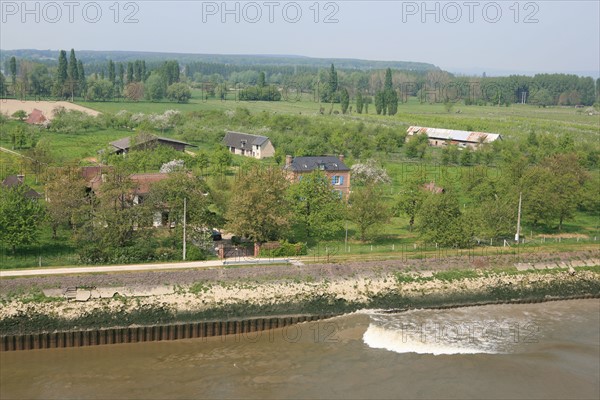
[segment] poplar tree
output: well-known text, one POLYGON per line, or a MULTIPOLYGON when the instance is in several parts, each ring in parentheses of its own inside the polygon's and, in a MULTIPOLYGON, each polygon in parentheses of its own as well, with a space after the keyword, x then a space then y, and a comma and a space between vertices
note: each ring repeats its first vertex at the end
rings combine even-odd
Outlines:
POLYGON ((62 97, 64 93, 64 85, 67 80, 68 76, 68 64, 67 60, 66 51, 61 50, 59 54, 58 63, 57 77, 55 89, 55 94, 62 97))
POLYGON ((350 101, 348 92, 346 88, 345 88, 341 90, 340 99, 342 111, 343 114, 346 114, 347 111, 349 106, 349 101, 350 101))
POLYGON ((14 92, 16 84, 17 72, 17 68, 16 59, 13 55, 10 60, 9 65, 11 77, 13 92, 14 92))
POLYGON ((77 66, 78 86, 81 94, 83 94, 84 93, 86 89, 86 85, 85 72, 83 64, 81 60, 77 60, 77 66))
POLYGON ((112 84, 114 86, 116 82, 116 73, 114 61, 110 60, 108 62, 108 78, 109 80, 112 84))
POLYGON ((361 92, 358 92, 356 98, 356 109, 357 113, 361 114, 363 109, 364 103, 363 97, 361 92))
POLYGON ((78 66, 76 57, 74 49, 71 49, 68 65, 68 80, 67 80, 72 100, 75 95, 81 91, 77 87, 79 82, 78 75, 78 66))

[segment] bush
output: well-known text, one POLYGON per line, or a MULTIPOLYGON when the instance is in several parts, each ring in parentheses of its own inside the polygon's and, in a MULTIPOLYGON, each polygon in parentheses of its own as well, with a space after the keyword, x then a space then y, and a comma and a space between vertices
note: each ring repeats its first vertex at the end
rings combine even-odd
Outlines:
POLYGON ((260 254, 261 257, 283 257, 305 255, 307 254, 307 247, 306 243, 290 243, 284 240, 285 241, 277 242, 278 246, 274 248, 265 249, 261 247, 260 254))

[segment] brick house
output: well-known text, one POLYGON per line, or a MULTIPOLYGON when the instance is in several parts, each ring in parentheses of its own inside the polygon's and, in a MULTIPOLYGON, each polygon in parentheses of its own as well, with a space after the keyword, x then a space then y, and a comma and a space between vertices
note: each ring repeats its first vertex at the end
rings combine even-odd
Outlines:
POLYGON ((303 176, 311 173, 316 170, 323 171, 330 181, 335 191, 339 193, 341 197, 347 198, 350 192, 350 188, 351 184, 350 179, 350 168, 345 165, 343 154, 338 157, 332 156, 316 156, 294 157, 287 155, 284 169, 288 174, 288 179, 292 182, 298 182, 303 176))

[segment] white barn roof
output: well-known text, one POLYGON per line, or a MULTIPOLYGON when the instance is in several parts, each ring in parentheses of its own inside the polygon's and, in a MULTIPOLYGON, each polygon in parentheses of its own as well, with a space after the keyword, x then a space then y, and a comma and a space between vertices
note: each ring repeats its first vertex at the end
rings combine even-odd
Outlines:
POLYGON ((454 130, 439 128, 433 128, 414 126, 412 126, 407 129, 408 136, 419 134, 427 134, 428 138, 443 140, 450 140, 474 143, 489 143, 501 138, 500 134, 480 132, 473 132, 458 130, 454 130))

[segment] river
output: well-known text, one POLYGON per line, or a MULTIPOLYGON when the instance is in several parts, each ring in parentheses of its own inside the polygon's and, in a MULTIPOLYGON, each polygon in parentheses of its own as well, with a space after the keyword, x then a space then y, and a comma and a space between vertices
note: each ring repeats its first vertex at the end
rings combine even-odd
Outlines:
POLYGON ((484 306, 444 310, 415 310, 396 314, 367 310, 325 321, 307 323, 272 331, 219 338, 0 353, 0 399, 137 399, 204 398, 321 398, 325 399, 378 398, 548 398, 600 399, 600 299, 529 304, 484 306))

